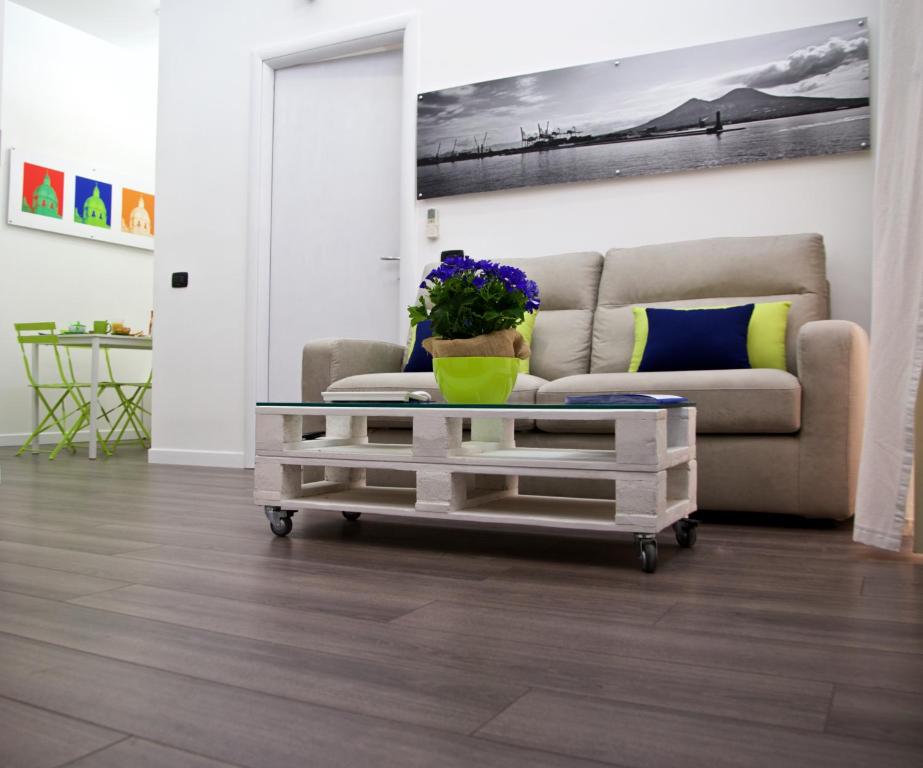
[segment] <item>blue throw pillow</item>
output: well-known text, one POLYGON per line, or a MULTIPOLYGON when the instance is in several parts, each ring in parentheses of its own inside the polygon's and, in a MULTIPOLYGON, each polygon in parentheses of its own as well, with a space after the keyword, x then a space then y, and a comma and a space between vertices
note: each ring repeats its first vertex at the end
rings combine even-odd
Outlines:
POLYGON ((422 342, 432 336, 431 320, 424 320, 411 327, 408 343, 408 348, 403 369, 404 372, 433 372, 433 359, 429 352, 423 348, 422 342))
POLYGON ((681 310, 647 308, 648 339, 639 368, 639 372, 750 368, 747 345, 748 327, 754 308, 753 303, 730 308, 681 310))

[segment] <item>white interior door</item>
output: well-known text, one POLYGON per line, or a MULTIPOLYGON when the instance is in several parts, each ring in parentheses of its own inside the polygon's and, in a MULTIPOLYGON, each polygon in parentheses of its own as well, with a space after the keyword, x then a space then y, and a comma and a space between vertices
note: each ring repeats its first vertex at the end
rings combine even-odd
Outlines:
POLYGON ((399 211, 402 54, 400 50, 367 54, 280 69, 275 73, 272 172, 271 259, 270 264, 268 394, 273 401, 300 401, 302 347, 307 340, 336 337, 398 341, 399 211))

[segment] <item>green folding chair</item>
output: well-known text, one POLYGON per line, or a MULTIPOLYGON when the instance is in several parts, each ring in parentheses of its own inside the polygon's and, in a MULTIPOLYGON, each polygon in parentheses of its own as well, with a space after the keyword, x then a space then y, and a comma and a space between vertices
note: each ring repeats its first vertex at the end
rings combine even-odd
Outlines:
POLYGON ((110 424, 110 429, 106 439, 109 449, 114 451, 123 441, 127 428, 132 428, 136 436, 136 441, 149 449, 151 442, 151 434, 145 422, 145 417, 150 417, 150 412, 144 405, 145 396, 152 388, 152 373, 142 382, 122 381, 116 378, 108 348, 104 348, 104 354, 109 379, 101 383, 113 389, 118 397, 121 410, 114 423, 110 424))
MULTIPOLYGON (((89 403, 80 389, 90 385, 78 383, 73 375, 73 366, 69 353, 66 349, 67 365, 66 370, 60 351, 59 341, 54 322, 14 323, 28 383, 40 408, 44 406, 44 415, 15 455, 22 455, 28 448, 34 453, 40 453, 40 436, 44 433, 56 429, 61 436, 49 455, 49 459, 54 459, 63 448, 75 454, 74 438, 79 431, 89 423, 89 403), (37 350, 37 345, 47 345, 51 347, 58 376, 58 381, 40 382, 31 362, 29 351, 37 350)), ((112 455, 102 435, 98 430, 98 438, 104 454, 112 455)), ((108 421, 111 410, 104 415, 108 421)))

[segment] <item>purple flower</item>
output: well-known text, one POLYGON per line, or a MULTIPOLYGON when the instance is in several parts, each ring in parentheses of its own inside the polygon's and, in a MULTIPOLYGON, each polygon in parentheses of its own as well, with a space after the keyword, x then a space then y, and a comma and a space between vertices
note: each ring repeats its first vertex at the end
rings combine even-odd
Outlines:
MULTIPOLYGON (((472 328, 472 335, 490 330, 481 314, 491 308, 500 310, 500 323, 512 323, 516 312, 535 312, 541 302, 538 286, 520 268, 483 259, 473 259, 468 256, 451 256, 431 270, 420 285, 421 290, 429 291, 434 310, 443 302, 443 311, 455 301, 454 297, 465 295, 465 285, 469 292, 464 304, 452 307, 451 315, 440 316, 439 323, 456 323, 452 327, 446 326, 447 330, 457 334, 459 328, 472 328), (499 286, 508 296, 508 300, 502 301, 497 299, 496 291, 499 286), (478 324, 473 323, 467 312, 473 312, 478 324)), ((427 313, 425 306, 420 312, 427 313)))

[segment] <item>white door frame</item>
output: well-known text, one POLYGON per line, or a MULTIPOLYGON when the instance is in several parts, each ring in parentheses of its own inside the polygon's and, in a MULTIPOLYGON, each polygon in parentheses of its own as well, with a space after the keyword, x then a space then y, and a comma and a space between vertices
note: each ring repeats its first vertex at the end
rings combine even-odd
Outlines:
POLYGON ((399 248, 400 264, 399 281, 413 280, 412 235, 415 221, 416 125, 419 49, 418 17, 409 12, 258 50, 251 55, 251 111, 249 174, 250 179, 248 252, 246 364, 245 467, 253 468, 255 451, 255 403, 268 397, 268 386, 272 160, 275 71, 288 67, 398 48, 403 48, 399 248))

